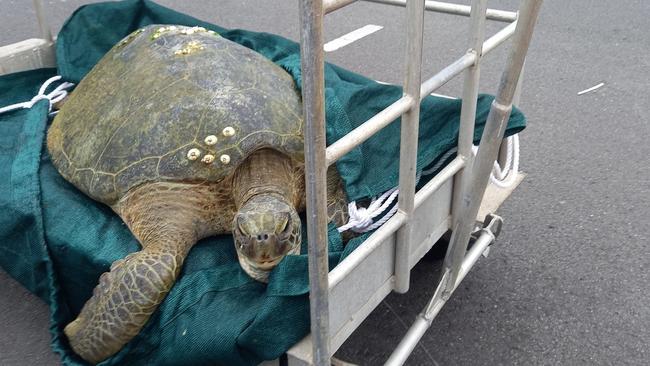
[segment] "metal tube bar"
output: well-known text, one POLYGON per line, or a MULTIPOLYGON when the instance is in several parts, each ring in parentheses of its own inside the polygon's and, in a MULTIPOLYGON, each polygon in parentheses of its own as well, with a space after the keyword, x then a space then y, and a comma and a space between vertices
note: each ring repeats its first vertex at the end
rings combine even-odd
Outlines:
POLYGON ((325 14, 335 11, 357 1, 358 0, 323 0, 323 7, 325 14))
POLYGON ((523 67, 537 17, 543 0, 524 0, 515 33, 513 45, 507 65, 499 86, 499 92, 496 97, 496 103, 503 105, 511 105, 514 97, 520 75, 523 67))
MULTIPOLYGON (((481 57, 477 57, 475 64, 466 70, 464 80, 459 132, 458 139, 458 154, 466 158, 470 161, 469 168, 463 170, 460 174, 455 177, 454 187, 462 187, 465 180, 470 179, 472 156, 472 149, 474 134, 474 128, 476 116, 477 96, 478 96, 480 76, 480 65, 481 57)), ((484 42, 485 26, 485 14, 487 6, 487 0, 473 0, 469 43, 470 51, 478 55, 482 55, 482 47, 484 42)), ((461 190, 455 190, 453 195, 452 204, 452 228, 458 220, 459 207, 461 196, 461 190)))
POLYGON ((397 213, 379 228, 348 256, 331 271, 329 275, 329 288, 331 289, 335 287, 347 276, 369 255, 384 242, 384 240, 397 231, 406 221, 406 216, 402 213, 398 211, 397 213))
MULTIPOLYGON (((473 141, 475 119, 480 77, 480 65, 481 57, 477 57, 475 63, 466 70, 464 80, 462 102, 459 131, 458 154, 465 157, 471 156, 471 152, 473 141)), ((481 55, 485 31, 485 14, 487 6, 487 0, 474 0, 472 3, 472 8, 469 46, 471 52, 477 55, 481 55)))
POLYGON ((387 366, 400 366, 404 364, 417 345, 419 341, 429 327, 430 326, 425 320, 418 316, 398 345, 384 365, 387 366))
POLYGON ((468 52, 433 76, 421 84, 421 95, 423 99, 434 91, 442 86, 466 69, 474 64, 478 56, 474 53, 468 52))
POLYGON ((466 160, 461 156, 457 156, 448 164, 434 177, 421 188, 415 195, 415 208, 418 208, 421 204, 441 187, 446 181, 452 177, 466 165, 466 160))
POLYGON ((420 114, 422 49, 423 43, 424 0, 412 0, 407 3, 406 10, 407 33, 405 62, 406 66, 404 93, 417 102, 402 116, 401 124, 398 210, 407 216, 408 220, 397 232, 395 267, 395 292, 402 293, 408 291, 410 279, 410 267, 409 258, 413 226, 411 219, 413 214, 414 207, 419 121, 420 114))
MULTIPOLYGON (((519 77, 516 89, 513 99, 513 106, 518 106, 521 95, 523 79, 525 71, 525 62, 519 77)), ((506 138, 501 143, 499 151, 498 162, 501 166, 505 166, 507 162, 507 148, 508 142, 506 138)))
MULTIPOLYGON (((500 44, 507 40, 513 35, 516 28, 516 21, 507 26, 490 38, 483 44, 483 48, 482 55, 485 55, 494 49, 500 44)), ((505 164, 506 159, 506 155, 507 147, 505 139, 501 144, 499 162, 505 164)), ((518 103, 520 91, 521 90, 520 86, 522 82, 524 70, 525 66, 522 70, 519 80, 516 93, 513 99, 513 105, 517 105, 518 103)), ((458 197, 454 197, 454 202, 457 202, 458 197)), ((461 182, 456 182, 458 183, 458 187, 462 186, 461 182)), ((459 192, 460 190, 456 191, 459 192)))
POLYGON ((482 56, 486 55, 494 49, 499 45, 510 38, 514 34, 517 24, 517 20, 504 28, 486 40, 483 45, 483 49, 482 56))
POLYGON ((386 126, 395 120, 412 107, 415 100, 406 94, 395 102, 334 143, 327 147, 326 158, 328 166, 334 163, 344 155, 369 138, 386 126))
MULTIPOLYGON (((471 10, 470 6, 436 1, 425 1, 425 10, 430 11, 455 15, 470 16, 471 10)), ((487 9, 487 19, 504 22, 511 22, 517 19, 517 13, 515 12, 492 9, 487 9)), ((406 0, 365 0, 365 1, 403 7, 406 6, 406 0)))
POLYGON ((457 215, 458 221, 453 224, 453 230, 448 251, 444 263, 444 268, 451 271, 449 281, 447 281, 445 293, 448 297, 458 276, 467 245, 489 178, 490 173, 494 162, 497 157, 498 151, 512 108, 512 104, 515 91, 532 35, 533 28, 542 2, 541 0, 523 0, 513 44, 507 64, 500 83, 498 92, 490 110, 476 157, 469 178, 463 180, 458 207, 457 215))
MULTIPOLYGON (((423 83, 421 89, 421 96, 425 97, 445 84, 464 70, 475 64, 478 56, 475 52, 468 52, 423 83)), ((516 22, 509 25, 488 39, 483 43, 481 57, 492 51, 497 46, 511 37, 515 30, 516 22)))
POLYGON ((325 142, 324 77, 323 25, 323 15, 322 0, 300 0, 300 19, 302 83, 303 114, 305 121, 304 133, 305 141, 305 176, 307 223, 309 277, 310 289, 310 310, 313 364, 319 366, 329 365, 330 361, 329 345, 328 270, 327 210, 325 142))
MULTIPOLYGON (((471 10, 470 6, 436 1, 427 1, 425 3, 425 10, 429 11, 462 16, 470 16, 471 10)), ((493 9, 487 9, 486 15, 488 20, 491 20, 503 22, 514 22, 517 18, 517 12, 508 11, 493 9)), ((326 14, 342 8, 357 1, 358 0, 323 0, 323 6, 326 14)), ((365 1, 388 5, 405 7, 407 2, 406 0, 365 0, 365 1)))
POLYGON ((41 38, 51 42, 53 40, 51 32, 46 17, 45 17, 43 5, 41 0, 33 0, 33 3, 38 23, 39 27, 39 30, 41 38))
MULTIPOLYGON (((417 345, 419 341, 428 329, 448 299, 448 297, 442 298, 434 296, 429 302, 422 312, 418 314, 415 321, 409 329, 407 333, 393 352, 385 364, 387 366, 399 366, 404 364, 417 345)), ((457 288, 484 251, 495 239, 494 235, 484 231, 476 241, 462 263, 461 270, 457 279, 453 286, 452 293, 457 288)), ((444 285, 442 280, 436 289, 436 293, 440 292, 444 285)))
POLYGON ((454 285, 454 290, 459 286, 462 281, 481 256, 485 251, 489 245, 495 241, 496 239, 492 233, 485 231, 483 231, 477 240, 473 243, 472 247, 469 251, 465 256, 460 268, 456 281, 454 285))
POLYGON ((514 107, 519 105, 522 91, 522 86, 524 78, 525 69, 526 69, 525 61, 524 59, 524 63, 522 66, 520 74, 517 83, 512 103, 514 107))

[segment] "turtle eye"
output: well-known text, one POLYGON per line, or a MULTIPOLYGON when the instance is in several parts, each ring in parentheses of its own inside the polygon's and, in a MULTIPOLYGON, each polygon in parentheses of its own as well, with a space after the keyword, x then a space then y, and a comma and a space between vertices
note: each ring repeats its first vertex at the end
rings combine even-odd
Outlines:
POLYGON ((248 233, 245 226, 245 219, 242 217, 238 216, 235 220, 236 223, 235 228, 238 232, 241 235, 246 236, 249 234, 248 233))
POLYGON ((285 238, 291 234, 293 227, 292 229, 291 216, 287 213, 286 219, 282 221, 282 224, 279 231, 281 237, 285 238))

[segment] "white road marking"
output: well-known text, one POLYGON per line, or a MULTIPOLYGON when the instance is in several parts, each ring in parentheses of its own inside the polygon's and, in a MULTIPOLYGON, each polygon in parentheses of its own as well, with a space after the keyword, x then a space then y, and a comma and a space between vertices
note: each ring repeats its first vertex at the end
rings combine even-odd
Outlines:
POLYGON ((383 29, 383 26, 368 24, 368 25, 353 31, 329 42, 324 45, 324 52, 331 52, 341 48, 382 29, 383 29))
POLYGON ((592 87, 581 91, 577 93, 577 95, 581 95, 595 90, 600 88, 605 85, 603 82, 600 83, 592 87))

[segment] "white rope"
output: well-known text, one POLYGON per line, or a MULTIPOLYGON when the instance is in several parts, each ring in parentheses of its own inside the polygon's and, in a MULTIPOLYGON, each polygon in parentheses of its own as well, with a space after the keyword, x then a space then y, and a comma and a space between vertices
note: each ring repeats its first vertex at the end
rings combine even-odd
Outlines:
MULTIPOLYGON (((348 211, 349 219, 348 223, 336 229, 340 232, 351 230, 358 233, 362 233, 374 230, 381 226, 393 216, 398 211, 398 205, 396 204, 385 214, 378 221, 374 222, 373 219, 386 210, 396 200, 400 190, 396 187, 382 194, 379 198, 373 199, 367 208, 357 206, 355 201, 348 203, 348 211)), ((428 175, 438 171, 441 166, 445 163, 450 156, 456 153, 457 148, 452 148, 441 157, 434 166, 421 172, 421 175, 428 175)), ((419 180, 419 175, 416 179, 419 180)))
MULTIPOLYGON (((396 204, 395 204, 388 213, 387 213, 379 220, 371 225, 367 228, 362 231, 366 232, 374 230, 378 228, 384 224, 387 221, 396 213, 398 209, 398 205, 396 204)), ((398 189, 394 192, 398 193, 398 189)))
POLYGON ((428 169, 422 171, 421 175, 429 175, 438 171, 442 166, 452 155, 456 154, 457 151, 457 147, 453 147, 440 157, 434 166, 428 169))
POLYGON ((348 204, 348 210, 349 218, 348 223, 336 229, 340 232, 351 230, 358 233, 361 233, 373 230, 380 226, 396 212, 397 205, 377 222, 373 222, 374 218, 383 212, 393 203, 399 192, 398 188, 394 188, 384 193, 379 198, 373 198, 370 204, 367 208, 363 207, 357 207, 356 201, 353 201, 348 204))
POLYGON ((40 88, 38 94, 29 101, 18 103, 0 108, 0 114, 19 109, 28 109, 30 108, 39 101, 45 99, 49 101, 49 105, 48 109, 51 114, 55 114, 58 112, 52 112, 52 106, 66 97, 68 93, 67 89, 75 85, 73 83, 65 82, 62 83, 51 92, 47 94, 46 93, 47 88, 53 83, 63 78, 59 75, 51 78, 44 82, 40 88))
MULTIPOLYGON (((501 167, 497 159, 494 164, 490 178, 491 182, 498 187, 503 188, 508 188, 515 182, 519 168, 519 140, 518 133, 514 135, 506 138, 506 161, 504 167, 501 167)), ((477 146, 473 146, 472 151, 475 156, 479 148, 477 146)))
MULTIPOLYGON (((399 189, 396 187, 384 193, 379 198, 373 198, 370 204, 367 208, 357 206, 355 201, 348 203, 348 209, 349 219, 348 223, 338 228, 339 233, 349 230, 358 233, 362 233, 374 230, 382 225, 392 217, 398 211, 398 205, 396 204, 385 214, 377 222, 372 220, 383 212, 393 204, 399 193, 399 189)), ((506 139, 506 162, 503 168, 496 160, 490 177, 490 181, 497 186, 501 188, 508 188, 513 184, 517 176, 519 165, 519 136, 516 134, 506 139)), ((436 172, 449 157, 457 152, 457 148, 452 148, 443 155, 434 166, 426 170, 423 170, 421 174, 428 175, 436 172)), ((472 151, 475 156, 479 148, 473 145, 472 151)))

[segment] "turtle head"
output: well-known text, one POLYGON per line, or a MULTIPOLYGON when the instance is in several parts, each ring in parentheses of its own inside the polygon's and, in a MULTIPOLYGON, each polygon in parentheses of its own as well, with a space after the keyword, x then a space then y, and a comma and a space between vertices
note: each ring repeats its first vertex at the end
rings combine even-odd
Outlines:
POLYGON ((288 254, 298 254, 300 250, 301 238, 301 222, 294 206, 288 203, 282 196, 275 194, 260 194, 254 196, 241 206, 233 221, 233 234, 239 261, 243 269, 254 279, 263 282, 267 282, 269 272, 288 254))

